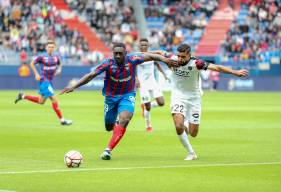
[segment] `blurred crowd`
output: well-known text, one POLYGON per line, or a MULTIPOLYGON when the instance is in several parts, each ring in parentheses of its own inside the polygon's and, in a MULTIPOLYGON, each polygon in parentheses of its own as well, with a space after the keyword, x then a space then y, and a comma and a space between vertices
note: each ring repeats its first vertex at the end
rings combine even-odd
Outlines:
POLYGON ((256 0, 254 1, 244 0, 240 12, 245 14, 245 19, 239 20, 239 15, 237 20, 232 24, 227 36, 226 40, 223 45, 223 55, 225 61, 230 60, 238 61, 249 60, 256 60, 263 61, 265 60, 264 56, 273 53, 280 52, 281 40, 281 1, 276 1, 272 0, 264 1, 256 0))
MULTIPOLYGON (((48 1, 24 0, 0 0, 0 48, 9 49, 19 52, 22 62, 26 62, 28 55, 33 55, 43 50, 45 42, 49 39, 55 39, 58 50, 63 58, 70 58, 77 59, 86 64, 96 63, 103 57, 98 54, 89 52, 88 45, 78 31, 69 30, 65 24, 59 12, 48 1)), ((270 0, 266 1, 258 0, 242 0, 240 13, 244 14, 232 24, 225 42, 222 47, 223 58, 224 62, 230 59, 235 60, 264 59, 264 53, 280 51, 281 41, 281 0, 270 0)), ((160 28, 151 28, 149 34, 149 40, 153 48, 160 48, 170 51, 174 51, 179 44, 184 42, 190 44, 194 50, 199 41, 210 18, 218 6, 218 0, 143 0, 144 9, 144 13, 147 20, 160 21, 160 28)), ((113 42, 123 42, 126 44, 128 51, 136 50, 137 46, 137 40, 139 37, 134 14, 134 9, 129 5, 128 0, 64 0, 73 11, 74 11, 81 21, 87 22, 108 47, 111 47, 113 42)))
POLYGON ((48 39, 55 39, 60 53, 65 58, 81 58, 82 55, 88 52, 87 44, 78 31, 70 31, 62 22, 62 18, 55 8, 45 1, 39 1, 27 0, 23 1, 19 0, 2 0, 0 7, 0 43, 4 48, 8 48, 20 52, 24 57, 28 53, 35 54, 40 51, 44 50, 44 45, 48 39))
POLYGON ((133 50, 136 45, 135 43, 138 38, 138 33, 136 25, 136 20, 134 14, 134 9, 128 5, 128 2, 121 0, 114 1, 104 0, 98 0, 94 1, 88 0, 65 0, 65 1, 71 9, 76 11, 77 15, 83 20, 89 23, 89 24, 97 33, 101 39, 105 42, 108 47, 111 47, 114 42, 121 42, 125 43, 128 51, 133 50))
MULTIPOLYGON (((180 43, 193 36, 195 32, 199 33, 198 37, 200 38, 203 33, 203 31, 209 20, 209 19, 218 6, 218 0, 187 0, 173 1, 165 0, 167 1, 155 0, 148 0, 147 5, 145 9, 145 14, 146 18, 164 18, 164 28, 161 30, 152 30, 150 34, 150 40, 156 48, 159 44, 161 48, 164 48, 172 52, 172 47, 179 45, 180 43)), ((194 46, 198 43, 199 39, 193 43, 192 38, 190 41, 186 42, 194 46)))

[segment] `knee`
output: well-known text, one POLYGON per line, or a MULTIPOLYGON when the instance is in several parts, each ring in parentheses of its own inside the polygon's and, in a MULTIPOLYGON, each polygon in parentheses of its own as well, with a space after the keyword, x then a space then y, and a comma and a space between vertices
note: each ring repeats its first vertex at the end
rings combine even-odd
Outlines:
POLYGON ((176 123, 175 127, 176 129, 177 135, 181 135, 183 133, 184 129, 184 124, 182 123, 176 123))
POLYGON ((123 118, 119 118, 119 123, 122 127, 126 127, 130 121, 131 118, 129 117, 121 117, 123 118))
POLYGON ((145 109, 148 111, 150 111, 151 107, 150 103, 146 103, 145 105, 145 109))
POLYGON ((45 102, 45 100, 44 99, 40 99, 38 103, 39 104, 43 105, 45 102))

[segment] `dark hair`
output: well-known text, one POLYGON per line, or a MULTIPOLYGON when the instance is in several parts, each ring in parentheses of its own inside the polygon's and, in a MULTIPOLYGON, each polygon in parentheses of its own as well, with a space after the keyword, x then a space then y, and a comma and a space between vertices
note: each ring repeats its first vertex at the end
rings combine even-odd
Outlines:
POLYGON ((148 39, 146 38, 142 38, 138 41, 141 42, 143 41, 148 42, 148 39))
POLYGON ((124 43, 114 43, 113 48, 114 49, 116 47, 121 47, 125 49, 126 51, 126 47, 124 43))
POLYGON ((189 45, 187 44, 181 44, 177 49, 178 52, 188 52, 189 53, 191 49, 189 45))

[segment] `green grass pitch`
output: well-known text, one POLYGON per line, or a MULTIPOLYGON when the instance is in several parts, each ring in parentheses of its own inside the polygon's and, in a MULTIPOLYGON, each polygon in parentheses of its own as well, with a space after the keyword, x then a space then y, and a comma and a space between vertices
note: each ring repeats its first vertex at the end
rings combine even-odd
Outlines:
MULTIPOLYGON (((99 157, 112 134, 105 131, 103 120, 103 98, 99 92, 85 91, 78 91, 68 95, 58 96, 60 106, 65 117, 74 120, 74 125, 67 127, 61 127, 51 107, 50 101, 46 102, 44 106, 22 101, 15 105, 13 102, 17 91, 0 91, 0 191, 22 191, 27 192, 56 191, 61 192, 68 191, 106 191, 117 192, 121 191, 148 192, 182 191, 211 192, 224 191, 228 192, 245 191, 250 192, 281 191, 281 93, 252 93, 207 92, 203 95, 201 124, 198 138, 190 138, 194 148, 199 156, 198 160, 190 162, 182 161, 187 154, 177 138, 169 111, 170 95, 165 93, 166 104, 164 108, 152 109, 152 120, 154 132, 150 134, 145 132, 144 121, 140 114, 139 96, 137 100, 136 111, 125 136, 113 152, 111 161, 99 161, 99 157), (64 164, 63 159, 65 153, 73 149, 78 150, 83 154, 84 160, 80 168, 74 169, 67 168, 64 164)), ((25 91, 34 94, 37 92, 25 91)))

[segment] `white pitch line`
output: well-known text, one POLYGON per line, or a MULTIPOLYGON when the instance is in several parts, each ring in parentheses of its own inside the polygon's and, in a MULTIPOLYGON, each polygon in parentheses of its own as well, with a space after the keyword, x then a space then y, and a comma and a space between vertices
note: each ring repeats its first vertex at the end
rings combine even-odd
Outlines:
POLYGON ((1 189, 0 188, 0 192, 17 192, 15 191, 7 190, 1 189))
POLYGON ((205 167, 216 167, 237 166, 244 166, 265 165, 281 165, 281 162, 250 162, 248 163, 222 163, 204 164, 174 165, 154 166, 133 167, 122 167, 102 168, 68 168, 64 169, 44 170, 24 171, 0 171, 0 175, 24 174, 45 173, 54 173, 73 172, 81 172, 102 171, 111 171, 126 170, 147 169, 159 169, 180 168, 184 168, 205 167))

